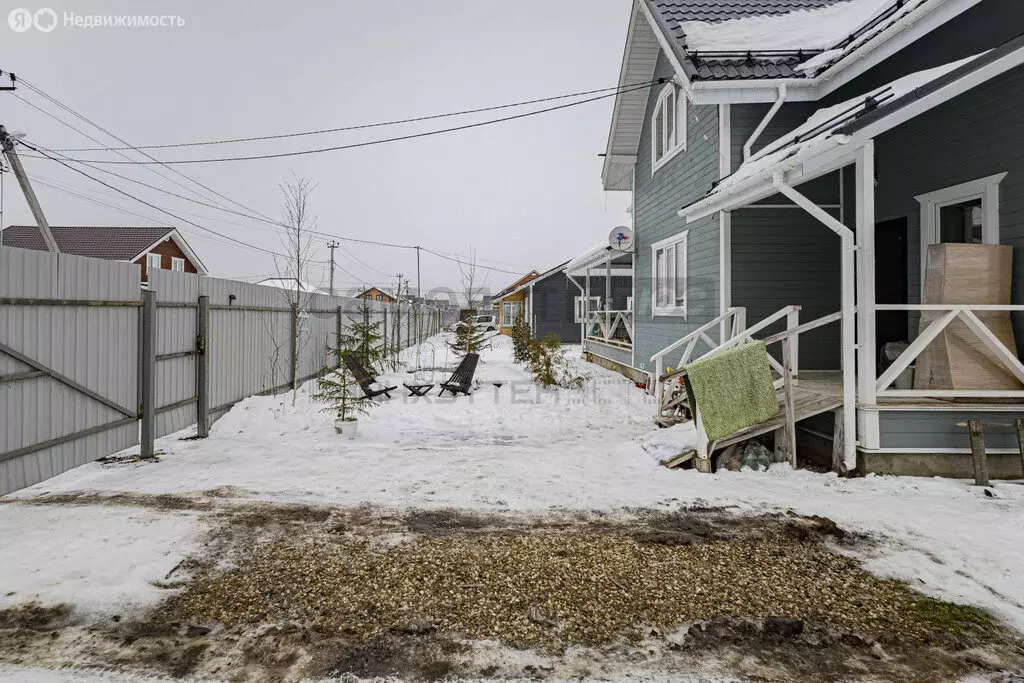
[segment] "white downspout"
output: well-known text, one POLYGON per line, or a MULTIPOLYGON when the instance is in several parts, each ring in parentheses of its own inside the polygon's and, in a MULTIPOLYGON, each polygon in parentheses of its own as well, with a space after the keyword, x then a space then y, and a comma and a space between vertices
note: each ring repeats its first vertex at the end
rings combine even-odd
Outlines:
POLYGON ((787 86, 784 84, 778 87, 778 96, 776 100, 765 116, 745 143, 743 149, 743 155, 744 161, 749 160, 753 145, 762 134, 781 108, 784 103, 787 96, 787 86))
POLYGON ((854 233, 845 225, 785 182, 781 170, 773 173, 773 183, 776 189, 836 233, 841 239, 842 362, 843 382, 844 460, 848 469, 856 467, 856 445, 857 441, 856 416, 857 377, 856 372, 856 280, 855 263, 856 249, 854 233))

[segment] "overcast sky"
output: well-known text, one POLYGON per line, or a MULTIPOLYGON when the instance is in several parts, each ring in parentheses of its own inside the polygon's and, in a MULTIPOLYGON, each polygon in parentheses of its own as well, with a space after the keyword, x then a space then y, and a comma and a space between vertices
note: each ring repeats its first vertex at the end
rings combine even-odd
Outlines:
MULTIPOLYGON (((412 0, 281 3, 177 0, 173 2, 81 2, 49 5, 57 14, 104 15, 166 14, 182 16, 184 27, 78 28, 59 25, 51 32, 2 30, 0 65, 135 145, 273 134, 396 119, 506 103, 616 85, 630 6, 630 0, 412 0)), ((465 255, 472 244, 481 262, 508 270, 545 269, 580 254, 626 220, 627 194, 602 192, 599 175, 613 102, 609 99, 535 117, 432 138, 291 158, 175 167, 248 208, 280 218, 279 184, 294 172, 319 184, 311 202, 322 231, 337 235, 349 253, 338 252, 340 286, 394 282, 395 273, 415 274, 414 252, 346 243, 345 236, 409 244, 465 255)), ((274 257, 221 241, 111 191, 52 162, 25 158, 28 173, 152 217, 148 222, 43 186, 36 187, 50 224, 176 224, 215 276, 250 277, 275 274, 274 257)), ((154 151, 161 160, 258 154, 346 144, 499 117, 512 111, 404 126, 266 142, 154 151)), ((265 226, 89 171, 144 199, 244 242, 281 252, 280 237, 265 226)), ((0 123, 50 148, 87 147, 94 144, 7 93, 0 93, 0 123)), ((422 267, 424 289, 458 284, 456 265, 424 253, 422 267)), ((32 222, 30 214, 13 178, 6 178, 4 225, 32 222)), ((17 94, 109 144, 118 144, 22 87, 17 94)), ((181 189, 142 166, 107 166, 112 170, 183 194, 181 189)), ((491 271, 487 285, 495 291, 516 277, 491 271)), ((74 152, 81 158, 119 158, 108 153, 74 152)), ((326 261, 328 252, 320 242, 315 256, 326 261)), ((157 170, 178 182, 188 182, 164 169, 157 170)), ((309 278, 316 284, 327 277, 318 271, 309 278)))

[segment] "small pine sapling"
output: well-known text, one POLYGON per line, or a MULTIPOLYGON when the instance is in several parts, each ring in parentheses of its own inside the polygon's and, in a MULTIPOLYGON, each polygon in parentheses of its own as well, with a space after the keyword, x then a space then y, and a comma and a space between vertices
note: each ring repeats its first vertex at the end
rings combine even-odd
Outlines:
POLYGON ((514 361, 518 363, 529 363, 531 356, 531 342, 533 342, 532 332, 526 322, 525 317, 521 312, 516 318, 511 334, 514 350, 514 361))
POLYGON ((363 367, 371 371, 383 371, 387 358, 387 348, 383 333, 383 320, 372 321, 373 313, 367 301, 361 301, 359 308, 355 311, 355 320, 351 321, 343 332, 339 344, 342 353, 349 353, 355 357, 363 367))
MULTIPOLYGON (((350 421, 359 415, 368 413, 370 407, 375 404, 362 394, 358 384, 343 361, 338 368, 325 367, 321 375, 317 380, 317 390, 312 397, 315 401, 326 404, 324 411, 334 413, 341 421, 350 421)), ((329 349, 329 352, 335 353, 340 359, 341 355, 337 349, 329 349)))
POLYGON ((449 348, 459 356, 464 356, 470 353, 479 353, 483 347, 485 340, 485 330, 474 324, 475 312, 472 315, 460 321, 457 326, 454 339, 448 342, 449 348))
POLYGON ((545 388, 556 387, 575 389, 581 388, 586 378, 575 373, 571 364, 564 354, 561 341, 557 334, 552 332, 547 335, 539 342, 530 337, 529 352, 530 356, 529 366, 535 382, 545 388))

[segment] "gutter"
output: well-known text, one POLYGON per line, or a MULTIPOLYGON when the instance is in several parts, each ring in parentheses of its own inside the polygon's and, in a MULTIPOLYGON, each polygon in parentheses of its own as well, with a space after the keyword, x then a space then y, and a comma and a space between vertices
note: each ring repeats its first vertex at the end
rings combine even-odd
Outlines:
POLYGON ((773 105, 745 143, 743 149, 743 155, 744 161, 749 160, 753 144, 762 134, 781 108, 785 101, 787 96, 787 84, 781 84, 778 89, 778 97, 773 105))

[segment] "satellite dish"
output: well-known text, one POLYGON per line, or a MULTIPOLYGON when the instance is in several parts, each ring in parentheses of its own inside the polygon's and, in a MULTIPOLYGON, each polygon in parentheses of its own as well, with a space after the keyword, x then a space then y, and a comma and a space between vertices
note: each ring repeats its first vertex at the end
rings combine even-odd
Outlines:
POLYGON ((609 244, 612 250, 624 252, 628 252, 633 250, 633 233, 630 228, 623 226, 613 228, 609 235, 609 244))

